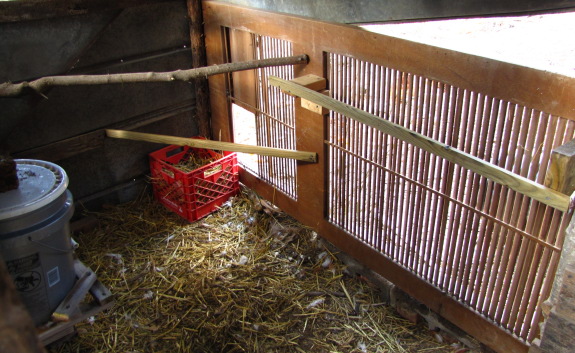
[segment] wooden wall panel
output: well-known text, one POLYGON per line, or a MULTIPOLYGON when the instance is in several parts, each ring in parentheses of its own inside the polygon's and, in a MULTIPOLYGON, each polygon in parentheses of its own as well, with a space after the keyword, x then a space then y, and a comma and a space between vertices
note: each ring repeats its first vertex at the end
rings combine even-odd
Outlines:
MULTIPOLYGON (((481 92, 487 95, 567 118, 575 119, 575 108, 572 103, 575 99, 575 79, 551 73, 490 59, 457 52, 373 33, 351 26, 311 20, 295 16, 283 15, 207 1, 205 5, 206 26, 213 22, 268 35, 295 43, 308 43, 306 51, 323 51, 346 55, 380 65, 423 76, 476 92, 481 92)), ((311 65, 318 59, 312 58, 311 65)))
MULTIPOLYGON (((208 64, 224 63, 226 46, 222 38, 223 28, 237 29, 293 42, 294 54, 307 54, 310 58, 309 65, 296 67, 296 77, 307 74, 313 74, 326 77, 325 52, 345 55, 361 60, 421 76, 556 115, 575 120, 575 79, 488 59, 372 33, 350 26, 323 22, 295 16, 277 14, 225 4, 214 1, 204 1, 208 64)), ((326 155, 324 142, 326 138, 326 118, 296 107, 297 148, 318 152, 319 164, 298 164, 298 201, 293 200, 280 193, 252 174, 242 173, 242 181, 265 198, 271 200, 285 211, 307 225, 313 227, 324 237, 344 251, 393 282, 408 293, 492 348, 502 352, 525 352, 528 346, 432 285, 424 282, 415 275, 393 261, 383 257, 380 253, 326 220, 326 155)), ((223 131, 229 130, 229 119, 224 77, 212 77, 210 81, 211 100, 214 111, 212 119, 214 126, 223 131)), ((232 136, 221 134, 225 140, 232 136)))
MULTIPOLYGON (((232 73, 232 83, 233 97, 238 99, 256 108, 256 93, 255 84, 256 70, 247 70, 232 73)), ((251 33, 235 29, 231 29, 229 32, 230 42, 230 61, 233 62, 249 61, 254 60, 254 50, 251 33)))
MULTIPOLYGON (((128 184, 149 172, 147 153, 160 147, 154 144, 110 141, 102 135, 102 128, 117 126, 145 129, 152 132, 183 136, 197 135, 197 128, 194 118, 195 100, 192 84, 182 82, 173 84, 157 83, 64 87, 56 87, 45 92, 47 99, 38 95, 30 95, 17 98, 0 98, 0 148, 5 148, 19 158, 40 158, 60 164, 70 176, 70 189, 77 200, 96 195, 105 195, 106 191, 120 190, 117 186, 128 184)), ((76 74, 97 74, 151 71, 167 71, 192 68, 186 2, 168 1, 156 1, 138 5, 134 0, 133 7, 80 15, 10 23, 0 23, 0 52, 9 54, 6 59, 11 65, 0 65, 0 77, 16 81, 38 76, 65 74, 72 71, 76 74)), ((132 194, 120 197, 111 196, 106 202, 128 201, 139 194, 137 190, 132 194)), ((146 186, 142 182, 139 191, 146 186)))

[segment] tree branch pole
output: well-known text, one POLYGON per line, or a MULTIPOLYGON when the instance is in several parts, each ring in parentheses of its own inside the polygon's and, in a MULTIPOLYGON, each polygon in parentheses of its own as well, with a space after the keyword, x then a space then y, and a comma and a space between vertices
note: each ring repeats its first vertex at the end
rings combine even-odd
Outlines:
POLYGON ((24 93, 33 92, 40 93, 47 88, 53 86, 91 85, 110 84, 143 83, 141 82, 158 82, 189 81, 196 78, 205 77, 224 73, 254 69, 265 67, 303 64, 307 64, 308 60, 308 56, 304 54, 296 56, 241 62, 216 65, 193 69, 172 71, 168 72, 150 72, 117 74, 97 75, 82 75, 48 76, 29 82, 12 83, 8 82, 0 84, 0 97, 13 97, 18 96, 24 93))

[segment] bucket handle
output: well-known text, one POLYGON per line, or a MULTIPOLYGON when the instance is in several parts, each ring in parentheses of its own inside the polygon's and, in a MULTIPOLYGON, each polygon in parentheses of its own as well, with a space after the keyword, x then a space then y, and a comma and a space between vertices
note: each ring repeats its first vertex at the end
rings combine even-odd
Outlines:
POLYGON ((29 241, 42 246, 49 249, 59 252, 64 253, 68 253, 73 252, 73 248, 65 250, 64 250, 54 247, 51 246, 35 240, 30 237, 28 237, 28 239, 29 241))

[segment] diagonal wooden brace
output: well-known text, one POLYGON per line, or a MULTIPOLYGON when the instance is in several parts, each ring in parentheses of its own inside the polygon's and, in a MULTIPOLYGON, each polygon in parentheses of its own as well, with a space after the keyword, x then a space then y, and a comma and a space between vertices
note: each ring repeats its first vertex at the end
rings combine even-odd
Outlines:
POLYGON ((52 315, 52 320, 56 322, 69 321, 70 317, 79 309, 79 305, 96 281, 97 279, 95 273, 90 270, 87 270, 80 276, 68 294, 56 309, 52 315))

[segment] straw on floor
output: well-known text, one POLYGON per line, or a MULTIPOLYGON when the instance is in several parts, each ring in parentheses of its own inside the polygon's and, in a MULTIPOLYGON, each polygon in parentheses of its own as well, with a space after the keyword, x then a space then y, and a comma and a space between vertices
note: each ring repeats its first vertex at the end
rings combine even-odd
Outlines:
POLYGON ((423 325, 415 325, 397 316, 391 308, 381 303, 377 287, 361 278, 346 275, 345 266, 323 247, 315 232, 301 225, 244 189, 241 195, 233 198, 214 214, 191 224, 181 219, 147 197, 131 203, 110 207, 95 216, 100 220, 98 228, 88 233, 78 235, 76 240, 81 244, 77 254, 116 295, 117 302, 114 308, 77 326, 78 335, 65 343, 51 347, 51 352, 451 352, 462 347, 455 344, 439 343, 423 325))

